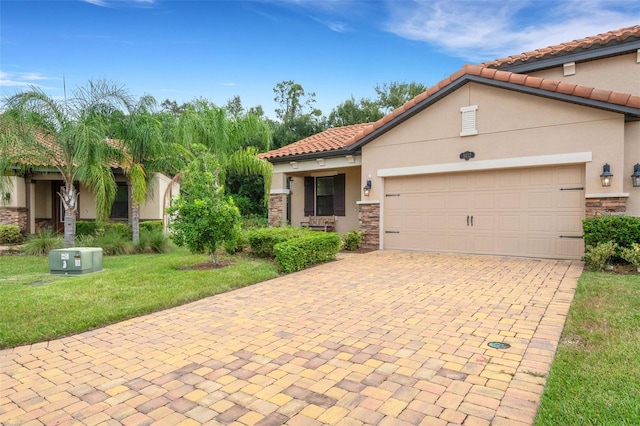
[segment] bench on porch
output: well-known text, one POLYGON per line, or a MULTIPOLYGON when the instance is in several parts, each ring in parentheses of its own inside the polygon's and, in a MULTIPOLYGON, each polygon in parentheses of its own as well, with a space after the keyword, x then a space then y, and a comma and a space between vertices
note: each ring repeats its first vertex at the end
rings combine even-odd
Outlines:
POLYGON ((325 232, 333 231, 335 227, 335 216, 309 216, 307 221, 301 222, 301 226, 304 228, 308 228, 312 230, 324 231, 325 232))

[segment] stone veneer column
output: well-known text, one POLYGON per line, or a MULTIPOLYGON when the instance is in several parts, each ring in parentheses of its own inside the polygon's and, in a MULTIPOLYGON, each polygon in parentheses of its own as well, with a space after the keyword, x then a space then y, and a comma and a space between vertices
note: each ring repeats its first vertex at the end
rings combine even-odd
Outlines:
POLYGON ((0 224, 7 225, 16 225, 20 227, 21 232, 26 233, 27 231, 27 209, 22 207, 0 207, 0 224))
POLYGON ((284 226, 286 223, 286 194, 271 194, 269 199, 268 214, 268 225, 271 227, 284 226))
POLYGON ((359 222, 359 230, 364 232, 362 243, 362 248, 379 249, 380 239, 379 240, 380 218, 380 203, 361 203, 359 206, 359 212, 358 216, 359 222))
POLYGON ((600 197, 598 198, 586 198, 585 205, 585 216, 588 217, 598 216, 610 214, 622 214, 626 212, 627 197, 600 197))

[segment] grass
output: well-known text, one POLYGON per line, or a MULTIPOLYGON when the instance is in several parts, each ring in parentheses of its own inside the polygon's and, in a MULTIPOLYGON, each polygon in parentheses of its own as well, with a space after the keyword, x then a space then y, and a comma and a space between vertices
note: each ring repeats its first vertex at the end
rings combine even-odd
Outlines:
POLYGON ((585 272, 580 279, 558 350, 553 362, 536 421, 536 425, 640 425, 640 276, 585 272))
POLYGON ((47 257, 23 256, 0 256, 0 348, 13 347, 66 336, 221 293, 269 279, 278 276, 277 268, 268 261, 239 256, 228 257, 234 264, 223 268, 208 270, 183 269, 210 260, 210 256, 189 254, 185 251, 180 250, 166 254, 125 255, 104 258, 104 271, 80 276, 50 275, 47 257))

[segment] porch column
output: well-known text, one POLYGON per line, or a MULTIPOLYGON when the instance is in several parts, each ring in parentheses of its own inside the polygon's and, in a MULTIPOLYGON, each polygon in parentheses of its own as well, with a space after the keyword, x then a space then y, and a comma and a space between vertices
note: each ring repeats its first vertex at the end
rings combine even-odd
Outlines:
POLYGON ((359 230, 364 232, 362 243, 362 248, 376 249, 380 249, 380 204, 378 201, 372 202, 358 201, 359 211, 358 215, 359 225, 359 230))
POLYGON ((289 190, 283 189, 285 190, 271 190, 268 209, 268 223, 270 227, 286 226, 286 219, 287 197, 289 190))

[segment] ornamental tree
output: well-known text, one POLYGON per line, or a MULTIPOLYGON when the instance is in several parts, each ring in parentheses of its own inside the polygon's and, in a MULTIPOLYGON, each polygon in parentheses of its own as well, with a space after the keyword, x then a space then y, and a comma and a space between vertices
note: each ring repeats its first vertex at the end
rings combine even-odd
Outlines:
POLYGON ((231 197, 225 196, 223 188, 220 184, 221 167, 215 156, 209 153, 202 147, 193 147, 200 152, 188 166, 183 175, 180 195, 167 212, 173 217, 170 226, 172 233, 172 239, 180 246, 186 247, 193 253, 207 252, 211 254, 213 263, 218 265, 217 250, 226 241, 232 240, 240 230, 240 214, 231 197))

